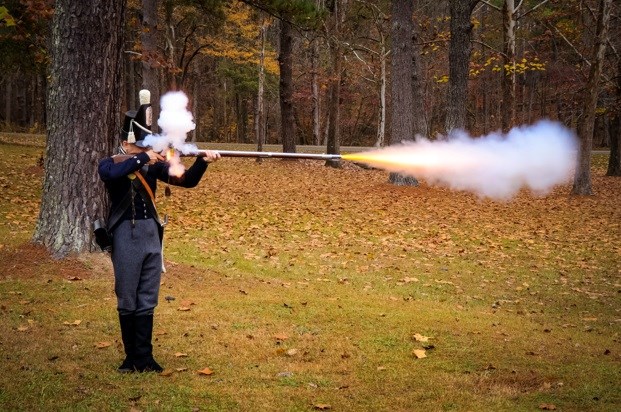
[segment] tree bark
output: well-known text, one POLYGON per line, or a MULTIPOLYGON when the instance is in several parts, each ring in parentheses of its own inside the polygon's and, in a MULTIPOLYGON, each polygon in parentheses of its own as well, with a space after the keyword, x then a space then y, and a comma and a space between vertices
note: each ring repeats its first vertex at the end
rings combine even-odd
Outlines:
POLYGON ((578 162, 574 178, 574 182, 572 190, 573 195, 593 195, 590 172, 595 114, 599 92, 599 82, 602 72, 606 49, 608 26, 610 18, 611 0, 600 0, 593 57, 585 94, 583 118, 579 125, 578 134, 580 141, 579 147, 578 162))
POLYGON ((467 122, 468 82, 470 57, 472 48, 471 43, 473 25, 471 22, 471 14, 478 0, 471 0, 467 1, 459 0, 450 0, 450 32, 451 34, 449 46, 449 78, 447 102, 447 114, 445 124, 446 135, 448 135, 455 129, 467 129, 467 122))
MULTIPOLYGON (((393 0, 392 5, 392 76, 391 80, 392 98, 392 110, 390 143, 391 145, 414 139, 414 122, 413 117, 414 113, 412 79, 413 73, 413 46, 412 42, 413 24, 412 18, 413 10, 413 0, 393 0)), ((418 181, 414 178, 405 176, 392 172, 389 177, 389 182, 398 185, 417 185, 418 181)))
POLYGON ((280 71, 279 91, 280 97, 281 119, 281 128, 283 148, 283 152, 292 153, 296 153, 295 127, 295 123, 293 107, 293 89, 292 66, 293 39, 292 34, 292 24, 286 19, 281 19, 280 24, 280 50, 278 59, 280 71))
POLYGON ((378 124, 375 144, 373 145, 376 147, 383 147, 385 143, 386 115, 386 89, 387 69, 386 64, 387 56, 385 40, 383 33, 380 32, 380 52, 379 56, 380 62, 380 76, 379 99, 380 105, 378 109, 378 124))
POLYGON ((97 172, 98 160, 111 153, 113 146, 118 140, 120 101, 121 52, 123 48, 123 24, 125 9, 125 0, 114 0, 90 2, 67 0, 57 0, 52 24, 50 80, 48 92, 48 131, 45 161, 45 172, 40 213, 33 241, 45 245, 54 257, 63 257, 72 252, 83 252, 91 249, 91 223, 97 218, 106 216, 106 194, 97 172))

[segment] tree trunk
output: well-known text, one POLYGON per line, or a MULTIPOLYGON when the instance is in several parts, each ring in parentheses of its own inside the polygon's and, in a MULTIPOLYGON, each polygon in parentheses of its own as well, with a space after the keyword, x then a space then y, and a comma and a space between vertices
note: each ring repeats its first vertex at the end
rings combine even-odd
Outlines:
POLYGON ((125 0, 98 1, 96 7, 90 2, 67 0, 57 0, 52 24, 50 80, 48 92, 48 131, 45 161, 45 173, 39 218, 33 240, 46 246, 55 257, 64 257, 69 253, 91 250, 91 224, 97 218, 104 217, 106 212, 106 194, 97 172, 97 161, 111 153, 114 144, 118 142, 119 128, 121 56, 123 43, 125 0))
POLYGON ((473 25, 471 22, 471 15, 474 7, 479 1, 450 0, 450 26, 449 61, 449 78, 447 104, 447 114, 445 124, 446 134, 448 135, 455 129, 460 129, 465 130, 467 127, 467 117, 468 87, 469 67, 471 51, 471 41, 473 25))
POLYGON ((321 134, 320 115, 321 111, 320 104, 319 72, 319 66, 318 62, 319 58, 319 37, 317 36, 312 40, 311 51, 311 70, 312 106, 313 121, 312 125, 313 135, 313 141, 315 145, 319 145, 321 140, 321 134))
POLYGON ((600 0, 593 57, 585 94, 583 118, 579 125, 578 134, 580 141, 578 159, 578 163, 575 174, 573 187, 571 193, 575 195, 593 195, 590 172, 595 114, 599 92, 599 82, 602 72, 606 47, 608 26, 610 18, 611 0, 600 0))
MULTIPOLYGON (((328 124, 327 151, 328 154, 340 154, 340 104, 341 82, 341 72, 342 66, 340 40, 340 29, 342 12, 341 7, 341 0, 335 0, 333 15, 334 21, 333 30, 330 37, 331 41, 331 57, 332 63, 329 84, 329 106, 328 110, 329 116, 328 124)), ((326 166, 338 168, 342 166, 340 160, 327 160, 325 164, 326 166)))
MULTIPOLYGON (((621 58, 617 56, 617 69, 616 100, 615 111, 610 123, 610 153, 607 171, 607 176, 621 176, 621 58)), ((619 33, 619 29, 621 25, 618 18, 615 19, 617 26, 617 33, 619 33)), ((621 45, 618 35, 615 37, 617 46, 621 45)))
POLYGON ((608 166, 606 176, 621 176, 621 143, 620 145, 621 137, 621 115, 617 112, 611 121, 610 128, 610 152, 608 166))
MULTIPOLYGON (((405 141, 414 139, 414 122, 413 117, 414 113, 412 79, 413 73, 413 46, 412 42, 413 24, 412 18, 413 10, 413 0, 393 0, 392 5, 392 77, 391 81, 392 95, 392 110, 390 144, 398 144, 405 141)), ((414 178, 405 176, 392 172, 389 177, 389 182, 398 185, 417 185, 418 181, 414 178)))
MULTIPOLYGON (((265 142, 265 135, 266 131, 265 126, 264 99, 265 69, 265 54, 267 35, 268 24, 264 19, 261 24, 260 35, 260 44, 259 67, 257 101, 255 113, 255 132, 257 148, 257 151, 263 151, 263 146, 265 142)), ((263 158, 257 157, 256 161, 260 163, 263 158)))
POLYGON ((508 132, 511 127, 515 124, 516 114, 515 93, 516 81, 515 58, 515 28, 516 24, 515 17, 515 4, 514 0, 505 0, 503 6, 503 25, 504 29, 503 34, 503 69, 501 73, 501 86, 503 95, 502 98, 502 128, 503 132, 508 132))
POLYGON ((293 105, 292 51, 293 42, 292 33, 292 24, 285 19, 282 19, 280 33, 280 50, 278 59, 280 71, 280 80, 279 85, 281 116, 281 128, 283 148, 283 152, 292 153, 296 152, 295 129, 293 105))
POLYGON ((378 125, 376 139, 374 146, 377 147, 383 147, 385 143, 386 112, 386 63, 387 55, 384 35, 380 31, 380 53, 379 57, 380 61, 380 76, 379 99, 380 105, 378 109, 378 125))
MULTIPOLYGON (((141 34, 142 52, 142 57, 141 61, 142 67, 142 88, 150 91, 152 108, 154 119, 151 129, 155 134, 158 130, 157 119, 160 110, 159 105, 160 95, 158 71, 156 62, 158 57, 157 44, 158 30, 157 32, 158 0, 142 0, 142 30, 141 34)), ((139 94, 134 89, 133 96, 139 94)))
POLYGON ((164 3, 164 11, 166 31, 165 47, 168 69, 166 72, 166 85, 169 90, 177 90, 177 78, 172 69, 176 67, 175 60, 176 56, 175 43, 175 25, 173 19, 173 13, 175 6, 174 0, 166 0, 164 3))
POLYGON ((4 117, 6 126, 10 126, 12 122, 12 109, 13 95, 12 84, 13 86, 15 76, 12 74, 8 74, 5 81, 6 85, 5 94, 5 105, 4 110, 5 112, 4 117))
POLYGON ((420 136, 427 137, 427 125, 424 100, 425 100, 424 85, 424 78, 422 74, 422 50, 418 43, 419 41, 417 31, 412 22, 412 32, 411 36, 412 50, 412 72, 411 81, 413 105, 413 138, 420 136))

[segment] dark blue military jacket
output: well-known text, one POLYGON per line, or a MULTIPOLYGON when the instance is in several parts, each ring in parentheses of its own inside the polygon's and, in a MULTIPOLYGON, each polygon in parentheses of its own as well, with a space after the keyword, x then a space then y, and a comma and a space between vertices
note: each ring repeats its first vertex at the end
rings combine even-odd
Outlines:
MULTIPOLYGON (((179 177, 169 176, 169 164, 165 162, 158 162, 152 165, 147 165, 149 158, 147 153, 142 152, 116 164, 113 157, 106 158, 99 162, 98 172, 107 189, 111 203, 110 210, 114 211, 128 194, 132 183, 131 174, 140 171, 154 194, 156 193, 157 179, 172 185, 188 188, 194 187, 198 184, 207 168, 208 163, 198 157, 193 165, 179 177)), ((134 208, 128 207, 121 220, 130 219, 145 219, 153 217, 150 212, 146 202, 151 200, 140 195, 136 194, 134 201, 134 208)))

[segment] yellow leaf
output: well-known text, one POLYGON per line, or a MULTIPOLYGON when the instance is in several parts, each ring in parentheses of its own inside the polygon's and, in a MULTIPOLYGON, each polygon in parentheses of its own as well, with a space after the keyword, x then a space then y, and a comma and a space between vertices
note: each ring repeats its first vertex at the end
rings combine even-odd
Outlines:
POLYGON ((71 326, 77 326, 81 324, 81 320, 74 320, 76 321, 72 322, 67 321, 63 322, 64 325, 71 326))
POLYGON ((418 342, 428 342, 429 338, 429 337, 424 336, 417 333, 413 335, 414 340, 418 342))
POLYGON ((189 356, 185 353, 178 352, 173 355, 176 357, 185 357, 189 356))
POLYGON ((424 349, 416 349, 412 351, 412 354, 418 359, 426 358, 427 357, 426 352, 424 349))
POLYGON ((214 373, 211 369, 207 368, 205 368, 196 372, 200 375, 206 375, 208 376, 213 374, 214 373))
POLYGON ((176 310, 181 311, 188 311, 192 310, 188 307, 187 307, 181 306, 183 307, 180 307, 176 310))
POLYGON ((331 409, 331 405, 329 404, 317 404, 313 405, 314 409, 319 410, 327 410, 331 409))
POLYGON ((20 332, 22 332, 26 331, 30 328, 27 326, 21 326, 16 329, 20 332))
POLYGON ((112 343, 108 342, 103 341, 105 342, 100 342, 96 343, 95 347, 98 349, 101 349, 106 348, 111 346, 111 344, 112 343))

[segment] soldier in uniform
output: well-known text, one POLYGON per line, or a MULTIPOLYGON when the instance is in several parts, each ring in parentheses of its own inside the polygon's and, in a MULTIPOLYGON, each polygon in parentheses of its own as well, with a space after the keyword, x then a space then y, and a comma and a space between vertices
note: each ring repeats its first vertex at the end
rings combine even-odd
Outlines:
POLYGON ((169 175, 169 166, 164 157, 145 144, 145 137, 150 134, 151 116, 150 93, 143 89, 140 93, 140 104, 139 110, 126 112, 121 137, 120 154, 103 159, 99 164, 99 174, 106 187, 110 201, 110 213, 108 219, 108 231, 112 237, 112 249, 111 254, 115 279, 115 289, 121 332, 126 358, 117 370, 122 373, 136 371, 140 372, 151 371, 160 372, 164 369, 153 359, 152 348, 153 316, 157 304, 162 268, 162 245, 163 227, 155 207, 154 198, 158 179, 173 185, 191 188, 198 184, 207 168, 209 162, 219 159, 218 152, 204 151, 182 175, 177 177, 169 175))

